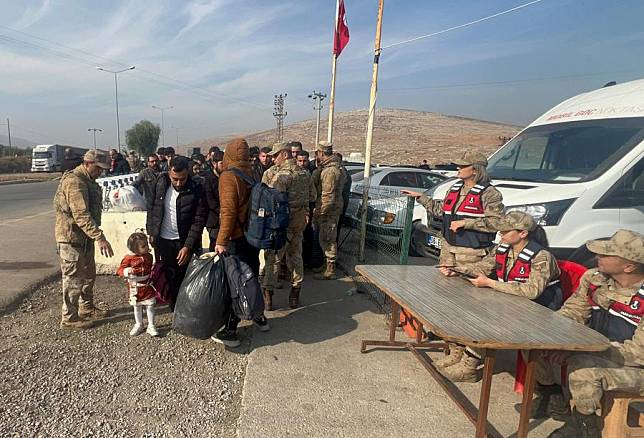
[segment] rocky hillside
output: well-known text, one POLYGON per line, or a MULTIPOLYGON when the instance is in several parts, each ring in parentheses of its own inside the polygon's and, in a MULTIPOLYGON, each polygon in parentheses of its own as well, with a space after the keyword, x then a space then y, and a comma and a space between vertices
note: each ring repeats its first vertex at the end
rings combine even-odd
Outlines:
MULTIPOLYGON (((372 155, 372 160, 376 163, 391 164, 417 164, 425 158, 432 164, 449 162, 451 158, 460 153, 466 148, 474 147, 489 155, 503 142, 498 137, 511 137, 519 131, 520 127, 516 126, 436 113, 397 109, 378 109, 376 114, 372 155)), ((367 109, 336 113, 334 128, 334 142, 336 149, 347 157, 352 152, 363 152, 365 144, 367 109)), ((308 151, 313 149, 315 132, 315 120, 308 120, 284 126, 284 138, 288 140, 300 140, 308 151)), ((276 129, 250 134, 242 134, 252 147, 270 145, 275 139, 276 129)), ((235 136, 206 139, 191 144, 187 147, 201 147, 203 152, 213 145, 225 145, 226 141, 235 136)), ((321 126, 320 139, 326 139, 326 121, 321 126)))

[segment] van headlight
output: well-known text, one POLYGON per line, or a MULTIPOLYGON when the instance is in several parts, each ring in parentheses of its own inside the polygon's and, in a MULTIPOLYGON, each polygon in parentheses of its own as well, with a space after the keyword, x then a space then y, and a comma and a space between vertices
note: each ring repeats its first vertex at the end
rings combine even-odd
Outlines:
POLYGON ((545 226, 553 226, 558 225, 563 215, 576 199, 575 197, 571 199, 567 199, 544 203, 509 206, 505 207, 505 212, 506 214, 511 211, 519 211, 528 214, 534 218, 538 225, 545 226))

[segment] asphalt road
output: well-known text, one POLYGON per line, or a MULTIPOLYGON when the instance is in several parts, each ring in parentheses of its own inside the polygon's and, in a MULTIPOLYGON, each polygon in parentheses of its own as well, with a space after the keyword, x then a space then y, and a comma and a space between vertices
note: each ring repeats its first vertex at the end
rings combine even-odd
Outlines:
POLYGON ((59 181, 47 181, 49 182, 6 185, 0 185, 0 277, 2 284, 0 291, 0 308, 13 301, 31 285, 57 272, 59 268, 54 237, 54 224, 53 197, 59 181))

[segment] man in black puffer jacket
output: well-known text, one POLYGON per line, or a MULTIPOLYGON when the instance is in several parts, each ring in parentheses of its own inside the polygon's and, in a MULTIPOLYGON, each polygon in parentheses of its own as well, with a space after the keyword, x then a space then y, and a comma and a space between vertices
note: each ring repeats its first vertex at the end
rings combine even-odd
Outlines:
POLYGON ((162 172, 159 176, 156 183, 153 201, 149 204, 146 227, 152 245, 157 255, 163 263, 171 298, 170 307, 173 311, 178 292, 192 254, 201 252, 201 237, 208 213, 208 206, 206 200, 204 187, 190 176, 190 161, 187 157, 176 156, 170 161, 168 172, 162 172))

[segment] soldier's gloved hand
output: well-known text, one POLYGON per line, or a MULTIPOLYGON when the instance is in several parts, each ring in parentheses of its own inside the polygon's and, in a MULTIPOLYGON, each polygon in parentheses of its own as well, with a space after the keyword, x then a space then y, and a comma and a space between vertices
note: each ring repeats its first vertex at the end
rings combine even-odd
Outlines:
POLYGON ((105 239, 104 239, 98 242, 98 244, 100 249, 100 253, 104 256, 109 258, 109 257, 113 257, 114 253, 110 243, 105 239))
POLYGON ((181 266, 185 264, 189 261, 190 255, 190 249, 186 247, 183 247, 179 252, 177 256, 177 262, 179 266, 181 266))

